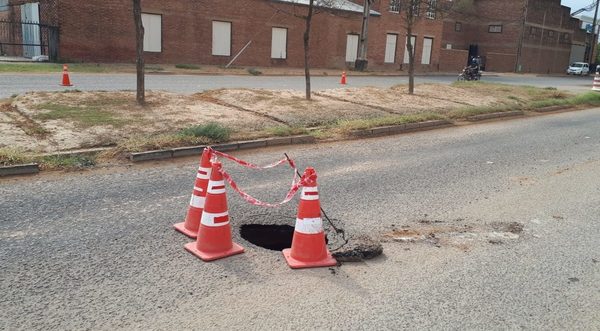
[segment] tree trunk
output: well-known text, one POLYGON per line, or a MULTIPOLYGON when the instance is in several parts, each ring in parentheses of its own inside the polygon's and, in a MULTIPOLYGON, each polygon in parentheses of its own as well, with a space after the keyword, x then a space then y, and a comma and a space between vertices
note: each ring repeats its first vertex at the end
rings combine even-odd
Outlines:
POLYGON ((137 82, 137 87, 136 100, 139 105, 145 105, 145 67, 143 43, 144 37, 144 28, 142 23, 141 12, 141 0, 133 0, 133 11, 134 21, 136 29, 136 60, 137 82))
POLYGON ((415 85, 414 76, 414 55, 412 41, 412 28, 408 28, 407 31, 408 36, 407 37, 407 49, 409 57, 409 66, 408 70, 409 80, 409 89, 408 93, 410 94, 414 94, 414 83, 415 85))
POLYGON ((412 45, 412 31, 415 20, 414 11, 414 5, 420 0, 411 0, 407 9, 406 13, 407 17, 406 16, 407 22, 406 20, 407 26, 407 42, 406 47, 408 52, 409 58, 409 66, 408 70, 409 80, 409 88, 408 92, 410 95, 414 94, 414 83, 415 85, 414 78, 414 45, 412 45))
POLYGON ((308 13, 306 17, 306 24, 303 41, 304 41, 304 63, 305 75, 306 95, 306 99, 309 100, 311 99, 311 92, 310 67, 309 63, 310 59, 310 35, 311 23, 313 14, 314 0, 310 0, 309 4, 308 13))

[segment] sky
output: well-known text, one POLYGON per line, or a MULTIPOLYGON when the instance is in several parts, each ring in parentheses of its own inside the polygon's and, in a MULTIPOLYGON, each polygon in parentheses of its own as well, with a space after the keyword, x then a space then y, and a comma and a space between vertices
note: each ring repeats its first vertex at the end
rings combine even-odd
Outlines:
MULTIPOLYGON (((561 4, 565 6, 571 7, 572 11, 572 12, 576 10, 580 9, 594 3, 594 0, 561 0, 561 4)), ((587 12, 587 16, 593 16, 593 11, 589 11, 591 12, 587 12)))

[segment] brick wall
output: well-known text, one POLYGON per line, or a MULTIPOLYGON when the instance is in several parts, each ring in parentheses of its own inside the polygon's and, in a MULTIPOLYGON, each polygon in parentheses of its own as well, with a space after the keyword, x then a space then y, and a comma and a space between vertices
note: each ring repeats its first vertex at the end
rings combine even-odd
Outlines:
MULTIPOLYGON (((162 53, 146 53, 147 63, 193 63, 217 65, 224 65, 251 40, 251 45, 239 57, 234 64, 240 66, 284 66, 303 67, 303 43, 304 21, 288 13, 304 14, 307 7, 300 6, 296 7, 267 0, 236 0, 234 8, 229 0, 195 1, 173 0, 167 6, 163 0, 143 0, 143 13, 162 14, 162 53), (212 24, 213 20, 232 22, 232 56, 212 56, 212 24), (288 28, 286 60, 271 60, 271 31, 273 27, 288 28)), ((100 4, 75 0, 60 0, 61 54, 63 58, 76 61, 111 62, 133 62, 135 57, 134 46, 134 31, 131 2, 126 0, 106 0, 100 4)), ((328 67, 345 68, 346 34, 360 34, 362 17, 361 13, 319 10, 314 18, 311 39, 311 63, 313 67, 328 67)), ((387 12, 387 4, 381 16, 372 16, 370 22, 369 51, 369 68, 379 70, 400 70, 404 54, 405 30, 399 22, 399 15, 387 12), (386 33, 397 33, 398 37, 395 64, 384 64, 386 33)), ((414 28, 417 37, 416 59, 421 62, 423 37, 433 37, 434 41, 430 65, 419 66, 419 70, 437 70, 439 59, 439 49, 441 41, 441 20, 423 20, 414 28)))
POLYGON ((499 72, 510 72, 514 71, 516 63, 516 53, 503 53, 487 52, 485 56, 486 56, 486 71, 499 72))
POLYGON ((467 50, 447 49, 442 49, 440 56, 440 72, 459 72, 467 65, 468 52, 467 50))
POLYGON ((444 31, 444 43, 452 43, 454 48, 462 48, 467 49, 469 44, 478 46, 479 55, 485 58, 486 70, 491 71, 515 71, 519 42, 523 36, 523 43, 520 63, 523 72, 551 73, 563 72, 569 61, 571 44, 580 44, 586 38, 579 28, 580 21, 570 17, 570 8, 561 5, 561 0, 529 0, 525 28, 523 28, 524 0, 478 0, 474 2, 473 14, 467 15, 452 14, 445 20, 444 31), (462 21, 463 33, 454 32, 454 23, 458 21, 462 21), (490 25, 502 26, 501 33, 490 33, 490 25), (463 22, 469 17, 468 24, 463 22))

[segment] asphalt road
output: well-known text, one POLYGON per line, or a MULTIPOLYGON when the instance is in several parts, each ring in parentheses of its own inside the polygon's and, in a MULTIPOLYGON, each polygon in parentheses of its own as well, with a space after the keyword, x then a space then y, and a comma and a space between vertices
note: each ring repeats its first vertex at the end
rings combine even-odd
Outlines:
MULTIPOLYGON (((384 242, 384 255, 366 262, 346 263, 334 269, 289 270, 279 252, 264 250, 239 238, 238 226, 248 223, 293 224, 296 200, 277 211, 250 206, 230 191, 228 196, 235 240, 246 248, 245 254, 205 264, 182 249, 189 240, 170 228, 184 217, 196 170, 196 159, 77 172, 0 181, 0 330, 92 329, 97 330, 132 329, 271 330, 275 329, 362 330, 430 329, 447 330, 483 329, 600 330, 600 156, 600 109, 473 125, 391 137, 240 152, 235 155, 262 165, 280 158, 285 150, 302 166, 315 166, 319 174, 322 205, 351 236, 366 235, 384 242), (421 242, 398 242, 385 235, 395 229, 435 234, 421 242)), ((246 171, 227 162, 225 166, 247 191, 271 202, 281 198, 289 184, 290 170, 246 171)))
MULTIPOLYGON (((216 88, 252 88, 304 90, 304 78, 297 76, 225 76, 177 75, 151 74, 146 76, 146 88, 152 90, 162 90, 180 93, 194 93, 216 88)), ((549 76, 539 77, 532 75, 492 75, 484 76, 483 80, 491 82, 542 87, 554 87, 575 92, 585 92, 591 89, 592 77, 556 76, 549 76)), ((58 74, 0 74, 0 98, 5 98, 15 94, 19 94, 31 91, 61 91, 67 89, 59 85, 62 75, 58 74)), ((71 73, 71 81, 75 86, 70 89, 89 90, 135 90, 135 74, 91 74, 71 73)), ((349 87, 369 86, 388 87, 398 84, 406 84, 408 81, 406 76, 348 76, 349 87)), ((315 76, 312 80, 313 89, 318 90, 342 87, 339 83, 339 77, 325 76, 315 76)), ((417 83, 450 83, 456 81, 456 76, 422 76, 416 78, 417 83)))

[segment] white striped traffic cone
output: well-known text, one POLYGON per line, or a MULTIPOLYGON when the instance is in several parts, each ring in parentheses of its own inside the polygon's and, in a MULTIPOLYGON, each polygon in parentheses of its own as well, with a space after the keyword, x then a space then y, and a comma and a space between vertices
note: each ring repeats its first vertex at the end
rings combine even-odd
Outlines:
POLYGON ((174 224, 175 229, 191 238, 196 239, 205 202, 206 193, 211 171, 211 154, 209 149, 205 148, 202 154, 194 185, 194 186, 185 220, 185 222, 174 224))
POLYGON ((597 71, 594 77, 593 85, 591 90, 594 91, 600 91, 600 75, 597 71))
POLYGON ((305 172, 303 178, 306 178, 306 182, 303 187, 300 200, 291 249, 283 249, 283 254, 288 264, 292 268, 308 268, 334 266, 338 263, 332 256, 326 246, 325 235, 323 228, 321 214, 317 183, 317 178, 315 170, 309 167, 305 172))
POLYGON ((212 168, 206 196, 205 205, 203 210, 196 242, 186 244, 184 248, 204 261, 210 261, 226 257, 244 252, 244 248, 232 242, 231 229, 228 212, 225 185, 221 169, 221 162, 216 162, 212 164, 212 168))

